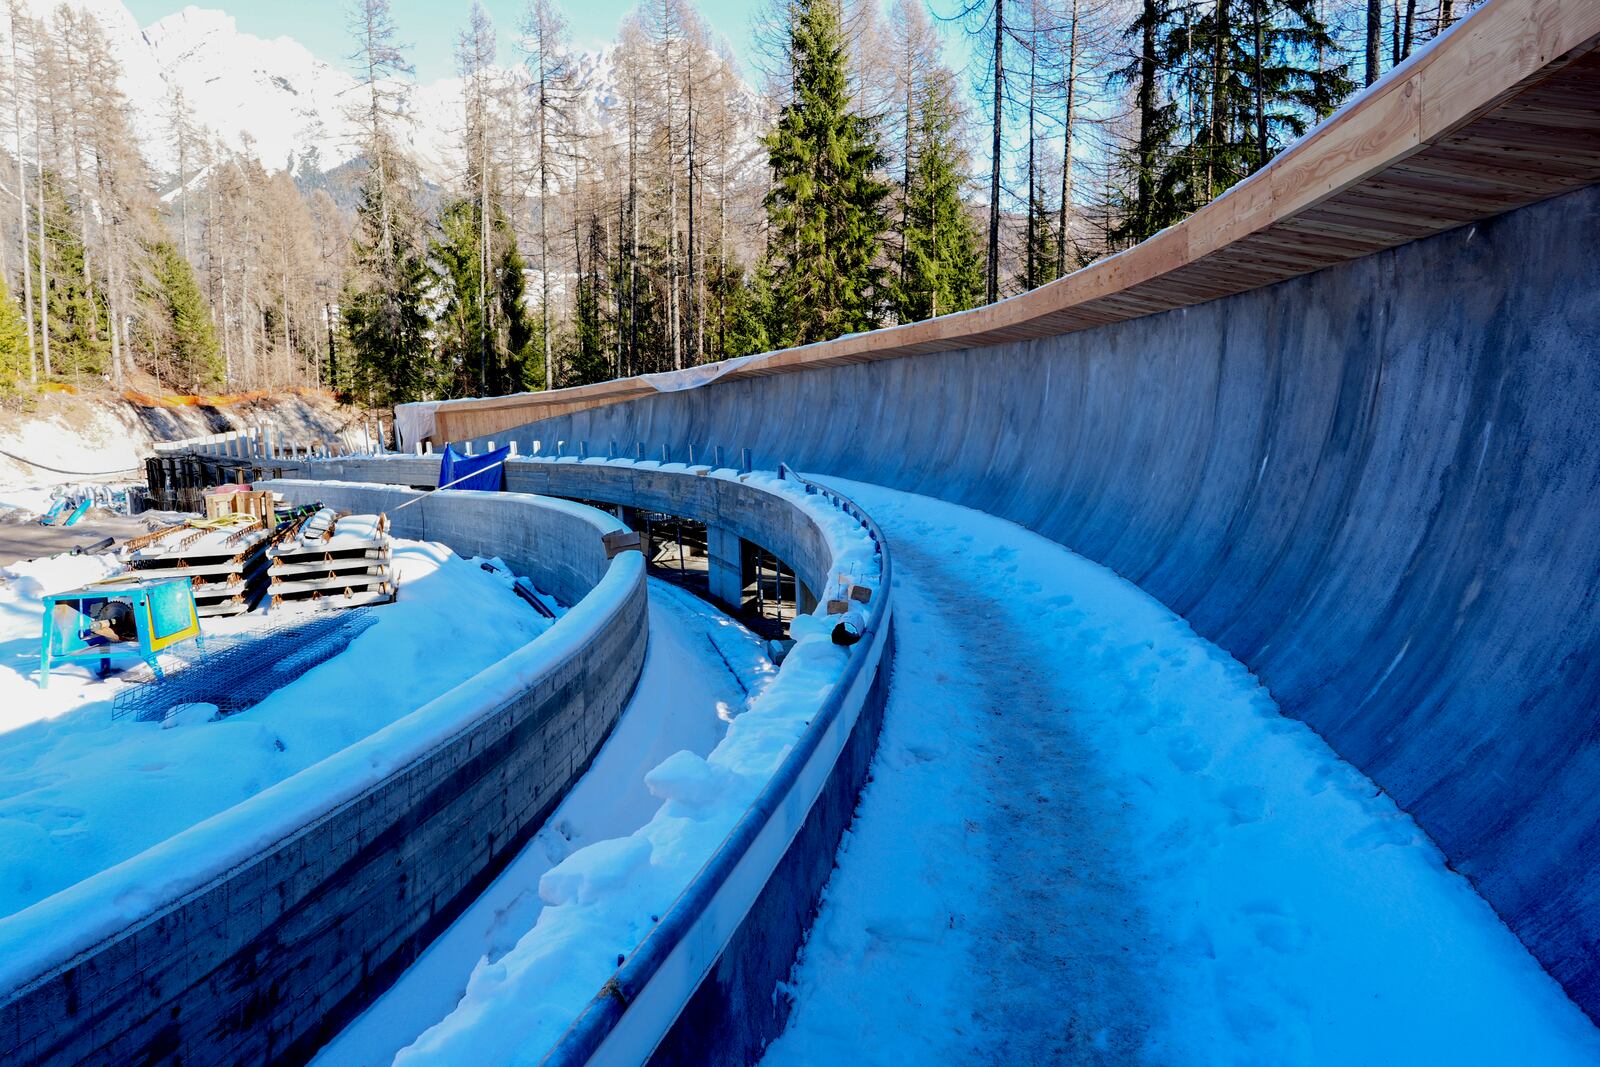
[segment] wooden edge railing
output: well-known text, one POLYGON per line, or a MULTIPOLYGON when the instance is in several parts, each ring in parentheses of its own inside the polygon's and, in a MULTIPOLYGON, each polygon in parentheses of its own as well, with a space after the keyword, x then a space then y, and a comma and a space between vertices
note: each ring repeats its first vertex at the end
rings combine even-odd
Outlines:
MULTIPOLYGON (((1032 291, 969 311, 761 355, 729 368, 716 380, 724 381, 1058 335, 1190 305, 1254 289, 1491 216, 1600 180, 1600 64, 1593 53, 1600 40, 1600 4, 1592 0, 1493 0, 1352 100, 1263 168, 1190 217, 1134 247, 1032 291)), ((460 440, 498 432, 549 417, 652 395, 658 387, 636 377, 548 392, 442 402, 434 413, 437 440, 460 440)))

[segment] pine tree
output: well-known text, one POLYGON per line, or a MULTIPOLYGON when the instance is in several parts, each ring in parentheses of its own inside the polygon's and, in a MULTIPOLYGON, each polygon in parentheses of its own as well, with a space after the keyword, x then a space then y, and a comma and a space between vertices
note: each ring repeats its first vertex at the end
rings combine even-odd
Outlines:
POLYGON ((475 197, 452 201, 440 212, 440 237, 433 243, 434 283, 443 304, 433 328, 454 395, 500 395, 542 387, 542 365, 532 346, 535 334, 522 303, 524 265, 507 219, 498 213, 486 228, 480 219, 481 199, 475 197), (490 278, 482 278, 483 234, 488 233, 493 254, 490 278))
POLYGON ((173 365, 181 381, 194 389, 211 388, 222 384, 224 367, 209 312, 189 262, 171 242, 158 242, 151 250, 152 297, 170 330, 173 365))
POLYGON ((4 278, 0 276, 0 395, 14 391, 28 379, 30 365, 27 333, 20 307, 13 301, 5 284, 4 278))
POLYGON ((985 280, 978 235, 962 199, 966 162, 956 133, 957 114, 953 87, 947 73, 927 78, 911 143, 913 163, 909 172, 904 225, 905 266, 897 288, 897 313, 901 322, 915 321, 972 307, 983 298, 985 280))
MULTIPOLYGON (((46 273, 35 259, 36 276, 45 279, 45 308, 48 313, 51 348, 51 373, 57 377, 99 376, 110 370, 110 338, 101 336, 101 327, 109 320, 103 294, 92 289, 86 280, 85 251, 75 209, 66 201, 58 184, 48 184, 44 193, 45 219, 43 246, 51 269, 46 273)), ((36 256, 42 246, 34 247, 36 256)))
POLYGON ((783 310, 784 334, 771 340, 782 343, 804 344, 877 327, 885 297, 884 271, 878 262, 880 236, 886 228, 883 205, 889 189, 874 176, 882 161, 869 120, 851 111, 844 40, 833 0, 801 0, 795 4, 790 33, 790 59, 793 72, 793 97, 767 141, 774 185, 766 199, 771 230, 770 247, 777 271, 777 303, 783 310))
POLYGON ((352 267, 341 302, 345 351, 351 383, 368 404, 391 404, 435 397, 442 385, 427 335, 429 323, 423 309, 428 273, 412 228, 416 221, 409 213, 397 210, 394 196, 384 196, 376 169, 368 170, 352 242, 352 267))

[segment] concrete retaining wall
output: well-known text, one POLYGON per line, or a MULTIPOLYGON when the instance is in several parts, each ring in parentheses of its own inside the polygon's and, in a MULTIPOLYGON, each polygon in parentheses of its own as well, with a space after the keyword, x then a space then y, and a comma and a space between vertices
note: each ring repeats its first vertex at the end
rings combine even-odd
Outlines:
MULTIPOLYGON (((638 552, 606 561, 600 535, 621 525, 591 508, 519 497, 467 494, 442 497, 396 512, 405 490, 279 482, 272 486, 294 499, 311 498, 353 510, 390 509, 398 534, 444 541, 461 553, 491 550, 569 603, 589 597, 526 650, 549 644, 555 653, 524 666, 513 657, 429 705, 454 700, 462 705, 458 728, 396 773, 315 818, 265 851, 248 856, 134 924, 4 995, 0 1005, 0 1062, 7 1064, 176 1062, 191 1065, 303 1061, 387 986, 511 860, 589 763, 633 692, 648 640, 644 571, 638 552), (476 706, 484 694, 510 690, 515 695, 476 706)), ((273 789, 218 817, 244 819, 273 805, 273 789)), ((337 776, 339 754, 304 772, 337 776)), ((151 884, 165 885, 172 871, 151 873, 151 884)))
POLYGON ((530 451, 535 441, 675 449, 750 446, 760 467, 778 462, 940 497, 1015 520, 1134 580, 1259 674, 1286 713, 1307 721, 1410 811, 1586 1011, 1600 1019, 1600 746, 1594 742, 1600 692, 1600 255, 1600 188, 1588 188, 1490 220, 1257 291, 1066 336, 706 386, 543 421, 496 437, 530 451))

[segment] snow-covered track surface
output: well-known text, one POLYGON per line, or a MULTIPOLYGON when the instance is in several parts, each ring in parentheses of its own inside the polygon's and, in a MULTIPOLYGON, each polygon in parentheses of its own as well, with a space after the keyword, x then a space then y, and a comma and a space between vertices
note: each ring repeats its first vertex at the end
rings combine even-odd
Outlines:
MULTIPOLYGON (((649 825, 596 860, 606 880, 646 882, 682 863, 685 845, 695 863, 648 916, 628 915, 631 940, 608 935, 619 962, 594 974, 588 1000, 559 1015, 550 990, 567 984, 572 968, 593 969, 595 937, 574 935, 572 924, 546 910, 533 934, 497 965, 455 1014, 399 1057, 406 1064, 451 1063, 464 1058, 513 1061, 559 1064, 638 1064, 653 1054, 667 1062, 747 1062, 781 1031, 790 1005, 771 994, 787 974, 829 873, 876 744, 892 652, 889 550, 871 517, 844 495, 790 475, 621 460, 551 461, 523 458, 506 464, 508 488, 664 512, 706 522, 716 544, 719 530, 766 548, 792 567, 804 589, 822 600, 841 594, 841 579, 873 592, 862 610, 866 629, 846 654, 826 640, 831 623, 802 616, 791 629, 800 640, 773 682, 710 757, 705 774, 685 775, 679 767, 660 782, 669 799, 649 825), (732 806, 706 791, 733 772, 732 806), (559 956, 563 936, 589 948, 588 957, 559 956), (611 873, 623 858, 640 873, 611 873), (685 837, 675 822, 697 827, 685 837), (553 931, 539 942, 546 920, 553 931)), ((300 464, 303 474, 430 485, 437 479, 438 457, 356 457, 300 464)))
POLYGON ((473 537, 487 534, 500 557, 571 607, 537 639, 370 736, 124 861, 0 921, 0 1061, 6 1064, 124 1062, 174 1058, 191 1065, 303 1059, 386 985, 516 855, 597 752, 634 688, 646 651, 644 563, 637 552, 609 558, 601 538, 622 526, 609 515, 581 505, 502 494, 460 494, 393 511, 413 491, 300 483, 274 487, 355 511, 392 510, 398 536, 444 541, 463 555, 478 554, 473 537))
POLYGON ((1157 602, 1111 572, 1009 522, 925 497, 852 482, 836 483, 877 517, 896 555, 897 650, 879 752, 799 967, 782 994, 796 1001, 789 1031, 766 1054, 762 1067, 1107 1063, 1176 1065, 1531 1064, 1565 1067, 1600 1062, 1600 1034, 1406 814, 1303 724, 1282 716, 1258 681, 1157 602))

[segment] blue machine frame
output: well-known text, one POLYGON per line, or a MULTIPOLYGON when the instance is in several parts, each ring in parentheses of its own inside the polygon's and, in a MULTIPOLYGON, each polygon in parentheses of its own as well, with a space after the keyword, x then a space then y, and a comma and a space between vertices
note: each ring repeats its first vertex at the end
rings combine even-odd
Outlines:
POLYGON ((120 577, 44 597, 40 666, 38 686, 46 689, 52 664, 99 659, 102 674, 108 673, 110 656, 118 654, 136 654, 147 663, 158 678, 164 677, 157 657, 162 650, 192 639, 204 650, 191 582, 186 578, 145 579, 120 577), (92 632, 93 612, 99 605, 116 600, 130 605, 136 623, 137 639, 129 641, 114 642, 92 632))

